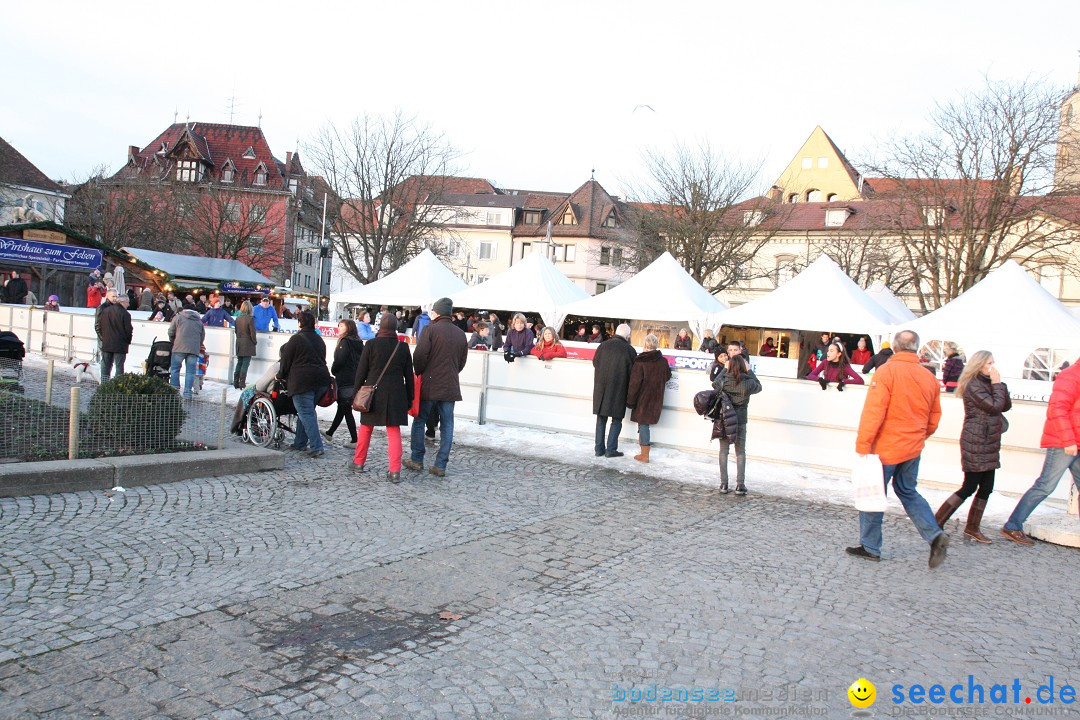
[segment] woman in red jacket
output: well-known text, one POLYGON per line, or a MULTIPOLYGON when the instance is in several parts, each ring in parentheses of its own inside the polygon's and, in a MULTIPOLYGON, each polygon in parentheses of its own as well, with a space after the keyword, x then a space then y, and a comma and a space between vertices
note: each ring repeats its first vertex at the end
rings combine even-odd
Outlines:
POLYGON ((541 332, 540 339, 532 349, 530 353, 544 361, 548 361, 557 358, 567 358, 566 350, 559 340, 552 327, 547 325, 541 332))
POLYGON ((829 382, 836 382, 838 391, 843 391, 844 384, 854 384, 861 385, 865 383, 862 377, 851 368, 849 360, 841 345, 837 341, 829 344, 826 353, 825 361, 818 364, 815 368, 807 377, 820 383, 822 390, 826 389, 829 382))
POLYGON ((851 363, 856 366, 861 367, 871 360, 873 353, 869 350, 866 337, 860 337, 857 344, 857 349, 852 352, 851 357, 851 363))

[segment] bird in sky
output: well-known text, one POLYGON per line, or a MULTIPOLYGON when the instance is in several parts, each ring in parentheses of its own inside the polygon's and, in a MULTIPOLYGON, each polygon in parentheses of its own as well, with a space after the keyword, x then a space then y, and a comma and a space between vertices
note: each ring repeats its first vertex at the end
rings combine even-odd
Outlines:
POLYGON ((655 112, 654 108, 650 105, 646 104, 640 104, 635 106, 632 112, 636 112, 638 110, 642 108, 648 109, 650 111, 655 112))

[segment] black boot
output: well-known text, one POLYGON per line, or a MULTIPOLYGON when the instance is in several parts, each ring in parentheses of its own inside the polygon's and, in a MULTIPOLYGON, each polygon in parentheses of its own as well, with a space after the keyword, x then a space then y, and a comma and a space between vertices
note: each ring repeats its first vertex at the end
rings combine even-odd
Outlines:
POLYGON ((961 498, 958 494, 954 493, 945 501, 935 514, 935 519, 939 528, 944 529, 944 525, 964 502, 964 498, 961 498))
POLYGON ((233 382, 232 384, 234 388, 239 389, 241 388, 240 381, 240 371, 234 371, 233 382))
POLYGON ((247 387, 247 373, 246 371, 240 374, 238 389, 243 389, 247 387))

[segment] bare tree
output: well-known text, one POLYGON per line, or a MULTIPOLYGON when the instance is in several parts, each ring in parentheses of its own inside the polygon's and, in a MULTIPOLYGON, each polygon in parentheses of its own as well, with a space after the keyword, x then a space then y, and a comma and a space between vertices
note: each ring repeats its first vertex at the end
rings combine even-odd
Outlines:
POLYGON ((808 246, 812 257, 824 254, 830 257, 860 287, 867 288, 876 280, 882 280, 888 288, 897 294, 911 292, 915 283, 915 277, 908 262, 896 262, 903 253, 902 244, 894 233, 884 230, 845 230, 841 229, 824 235, 814 234, 808 237, 808 246))
POLYGON ((1061 198, 1051 195, 1061 90, 1039 81, 998 82, 988 79, 983 90, 937 106, 930 118, 930 130, 924 134, 896 140, 888 144, 884 158, 871 168, 884 179, 870 183, 880 188, 879 197, 892 202, 892 230, 900 241, 900 258, 920 281, 913 285, 923 311, 939 308, 985 277, 990 271, 1008 259, 1066 266, 1075 263, 1074 239, 1076 228, 1061 198))
POLYGON ((363 282, 372 282, 385 273, 396 269, 428 246, 439 255, 446 251, 439 239, 446 236, 441 224, 448 221, 429 200, 444 191, 448 177, 453 174, 459 153, 442 134, 416 119, 399 113, 389 117, 364 115, 345 128, 327 124, 304 149, 317 174, 324 177, 341 202, 336 221, 334 244, 335 252, 348 272, 363 282))
POLYGON ((736 284, 770 275, 775 269, 762 267, 754 261, 757 253, 771 240, 779 226, 775 216, 785 211, 783 205, 764 196, 755 197, 753 191, 759 177, 760 165, 734 161, 714 151, 706 141, 696 148, 678 144, 669 152, 645 150, 643 157, 648 180, 628 192, 633 208, 630 231, 626 233, 625 263, 632 269, 639 269, 669 250, 695 280, 714 293, 736 284))
POLYGON ((65 216, 66 225, 111 247, 118 248, 128 246, 173 252, 177 245, 175 216, 173 199, 169 188, 159 182, 142 178, 132 179, 116 179, 112 177, 108 167, 103 165, 95 168, 85 180, 74 185, 65 216))
POLYGON ((281 215, 284 211, 279 203, 273 203, 276 198, 268 197, 261 203, 259 197, 247 192, 239 192, 218 184, 192 185, 178 183, 171 186, 176 218, 191 245, 206 257, 236 259, 261 252, 268 232, 283 224, 281 215))

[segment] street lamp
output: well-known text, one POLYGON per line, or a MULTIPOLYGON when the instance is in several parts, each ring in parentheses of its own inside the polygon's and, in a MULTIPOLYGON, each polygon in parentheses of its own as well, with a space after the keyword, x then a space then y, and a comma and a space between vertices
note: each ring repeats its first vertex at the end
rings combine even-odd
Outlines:
POLYGON ((321 304, 323 287, 324 271, 324 262, 327 255, 328 245, 325 235, 326 225, 327 199, 327 193, 324 192, 324 198, 322 214, 319 249, 318 274, 317 291, 316 318, 321 320, 321 304))

